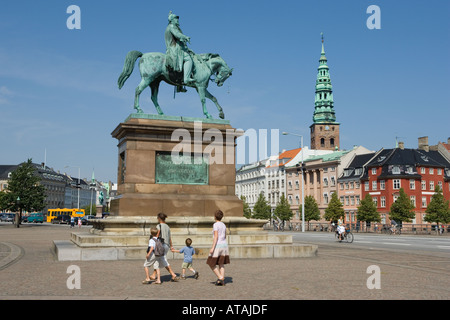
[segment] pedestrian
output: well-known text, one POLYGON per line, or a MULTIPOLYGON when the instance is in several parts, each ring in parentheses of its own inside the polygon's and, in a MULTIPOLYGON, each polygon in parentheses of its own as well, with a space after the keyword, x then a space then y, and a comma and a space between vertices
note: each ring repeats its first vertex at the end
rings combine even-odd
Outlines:
POLYGON ((80 229, 82 225, 82 221, 81 217, 78 217, 78 226, 80 229))
POLYGON ((70 223, 70 228, 73 228, 74 226, 74 221, 75 223, 74 219, 74 218, 75 217, 71 216, 70 223))
POLYGON ((150 284, 152 280, 156 280, 154 284, 161 284, 160 273, 160 266, 164 266, 164 261, 159 257, 155 255, 156 241, 160 241, 157 238, 158 231, 155 227, 150 230, 151 235, 149 239, 148 249, 147 250, 146 259, 144 263, 144 270, 146 275, 146 279, 141 283, 146 284, 150 284), (155 279, 151 279, 149 272, 149 269, 152 265, 156 274, 155 279))
MULTIPOLYGON (((158 231, 157 238, 160 238, 164 245, 165 253, 163 257, 160 258, 164 260, 166 270, 172 275, 171 281, 176 283, 179 279, 172 269, 170 265, 167 260, 167 254, 169 250, 173 249, 170 228, 165 221, 167 217, 167 215, 163 213, 158 213, 157 218, 159 223, 156 227, 158 231)), ((151 278, 152 280, 156 277, 156 272, 153 272, 151 278)))
POLYGON ((192 240, 188 237, 185 241, 186 246, 179 250, 176 250, 172 248, 171 251, 174 252, 183 253, 184 257, 182 265, 182 272, 181 279, 185 280, 186 278, 185 273, 186 275, 186 269, 189 269, 193 274, 195 279, 198 279, 199 275, 199 274, 193 267, 193 257, 192 257, 195 253, 195 249, 191 246, 192 244, 192 240))
POLYGON ((224 215, 221 210, 217 210, 214 215, 215 222, 213 226, 213 243, 211 248, 206 262, 217 277, 218 279, 215 283, 216 286, 225 286, 225 272, 224 265, 230 263, 229 253, 228 248, 226 237, 226 228, 225 224, 221 221, 224 215))

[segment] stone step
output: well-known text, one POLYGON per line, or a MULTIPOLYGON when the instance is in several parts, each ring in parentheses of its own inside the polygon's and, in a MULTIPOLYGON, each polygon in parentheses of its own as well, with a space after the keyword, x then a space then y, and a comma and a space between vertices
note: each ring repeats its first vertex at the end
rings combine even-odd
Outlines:
MULTIPOLYGON (((105 235, 101 236, 83 233, 77 233, 75 232, 71 234, 71 241, 81 247, 115 247, 138 246, 147 247, 149 236, 105 235)), ((273 235, 262 232, 261 234, 254 233, 250 234, 241 234, 227 235, 227 240, 229 245, 278 244, 288 244, 292 243, 292 236, 287 234, 281 234, 273 235)), ((172 245, 177 248, 185 247, 185 240, 189 237, 192 241, 192 246, 210 246, 213 240, 211 235, 175 235, 172 236, 172 245)))
MULTIPOLYGON (((69 240, 54 240, 53 245, 53 249, 58 261, 84 261, 107 260, 145 260, 146 247, 139 246, 97 247, 81 247, 69 240)), ((229 245, 230 259, 253 258, 296 258, 313 257, 317 255, 318 249, 317 245, 301 244, 267 244, 257 245, 254 244, 250 245, 229 245)), ((209 253, 210 246, 194 246, 196 253, 193 260, 206 260, 209 253)), ((168 252, 167 257, 170 260, 179 260, 183 259, 183 254, 168 252)))

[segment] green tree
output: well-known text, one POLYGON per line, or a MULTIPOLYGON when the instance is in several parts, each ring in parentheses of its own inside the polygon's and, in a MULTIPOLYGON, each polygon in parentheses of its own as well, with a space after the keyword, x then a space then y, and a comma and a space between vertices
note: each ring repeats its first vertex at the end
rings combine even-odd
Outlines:
MULTIPOLYGON (((304 199, 305 202, 304 207, 305 213, 304 215, 305 219, 308 223, 312 220, 316 221, 320 220, 320 211, 317 203, 313 196, 306 196, 304 199)), ((300 207, 300 213, 302 213, 302 207, 300 207)))
POLYGON ((93 205, 87 205, 81 209, 84 209, 85 211, 85 215, 92 215, 96 216, 97 212, 97 209, 96 204, 91 204, 93 205))
POLYGON ((392 204, 390 209, 389 218, 398 222, 411 222, 411 219, 415 218, 414 206, 408 196, 405 192, 403 188, 400 188, 399 195, 396 201, 392 204))
POLYGON ((435 193, 432 197, 430 202, 427 207, 425 211, 427 213, 424 220, 428 222, 437 222, 437 232, 439 229, 439 223, 450 223, 450 215, 449 200, 445 201, 442 190, 439 186, 436 186, 435 193))
POLYGON ((17 169, 12 172, 6 189, 0 193, 0 210, 7 210, 13 212, 19 212, 16 216, 15 223, 16 227, 19 227, 23 210, 24 211, 31 212, 42 211, 45 207, 45 188, 40 183, 41 179, 37 173, 36 167, 32 164, 32 160, 29 159, 17 167, 17 169))
POLYGON ((372 222, 380 222, 381 218, 376 206, 372 199, 372 198, 368 193, 365 198, 361 200, 359 207, 358 205, 357 216, 359 221, 372 222))
POLYGON ((324 216, 325 220, 330 221, 335 221, 339 219, 339 218, 343 218, 345 213, 343 207, 343 206, 339 199, 337 195, 337 193, 333 193, 330 201, 327 208, 325 210, 325 214, 324 216))
POLYGON ((271 215, 271 208, 269 204, 267 202, 263 194, 264 193, 260 193, 258 198, 253 209, 253 218, 260 219, 270 219, 271 215))
POLYGON ((242 200, 243 204, 243 216, 247 218, 248 219, 252 217, 252 214, 251 209, 246 201, 246 197, 242 195, 241 195, 240 199, 242 200))
POLYGON ((288 221, 292 218, 293 214, 290 208, 290 205, 283 193, 274 211, 274 215, 283 221, 283 225, 284 225, 284 221, 288 221))

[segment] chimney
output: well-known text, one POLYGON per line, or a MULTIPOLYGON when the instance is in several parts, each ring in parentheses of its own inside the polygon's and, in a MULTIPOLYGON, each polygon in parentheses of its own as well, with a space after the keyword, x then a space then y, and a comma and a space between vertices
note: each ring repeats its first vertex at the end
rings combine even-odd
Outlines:
POLYGON ((398 147, 402 150, 404 150, 404 142, 399 142, 398 145, 398 147))
POLYGON ((423 136, 425 137, 419 137, 418 140, 418 149, 421 150, 428 152, 429 150, 428 140, 428 136, 423 136))
POLYGON ((447 142, 447 144, 450 144, 450 137, 448 137, 447 142))

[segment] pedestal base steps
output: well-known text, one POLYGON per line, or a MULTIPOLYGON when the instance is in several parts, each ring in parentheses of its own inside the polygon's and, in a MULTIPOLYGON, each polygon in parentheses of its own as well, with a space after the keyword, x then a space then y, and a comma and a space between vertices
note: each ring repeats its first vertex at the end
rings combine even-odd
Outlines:
MULTIPOLYGON (((150 234, 150 228, 157 226, 156 218, 144 217, 111 217, 106 219, 95 220, 94 226, 89 232, 73 232, 70 240, 55 240, 53 244, 54 251, 59 261, 119 260, 144 259, 150 234)), ((229 246, 230 259, 247 258, 289 258, 312 257, 317 255, 318 248, 314 245, 296 244, 292 243, 292 234, 270 234, 261 228, 266 221, 234 217, 222 219, 227 226, 227 239, 229 246)), ((176 217, 166 221, 171 227, 172 243, 175 249, 180 249, 185 246, 185 239, 190 237, 193 246, 196 250, 196 259, 206 259, 212 244, 212 226, 214 222, 213 218, 197 217, 176 217)), ((183 254, 168 252, 167 259, 183 259, 183 254)))

